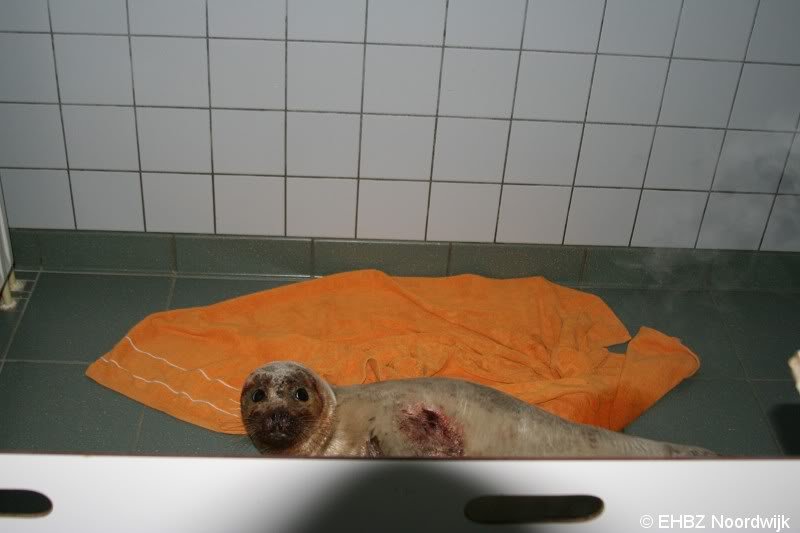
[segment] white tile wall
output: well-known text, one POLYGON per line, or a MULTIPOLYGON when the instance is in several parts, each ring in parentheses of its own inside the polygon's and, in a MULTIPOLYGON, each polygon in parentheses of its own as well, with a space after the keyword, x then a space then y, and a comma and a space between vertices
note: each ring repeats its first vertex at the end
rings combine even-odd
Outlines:
POLYGON ((0 104, 0 137, 0 167, 47 167, 66 168, 65 146, 60 115, 57 105, 0 104))
POLYGON ((515 118, 566 120, 582 121, 585 115, 594 64, 594 57, 587 55, 532 52, 522 52, 514 113, 515 118))
POLYGON ((142 170, 152 171, 199 172, 211 172, 210 151, 210 119, 208 111, 190 109, 138 108, 136 112, 138 119, 139 141, 142 170))
POLYGON ((426 182, 387 181, 365 180, 360 183, 358 203, 358 222, 357 237, 368 239, 424 240, 429 186, 426 182))
POLYGON ((745 192, 776 192, 784 167, 792 141, 792 134, 746 131, 729 131, 726 136, 720 157, 714 185, 714 190, 745 192))
MULTIPOLYGON (((128 0, 131 32, 139 34, 202 36, 206 35, 205 0, 128 0)), ((101 3, 104 0, 94 0, 101 3)))
POLYGON ((704 248, 754 250, 758 249, 773 200, 773 196, 765 195, 718 193, 712 193, 709 199, 699 236, 697 247, 704 248), (731 230, 736 227, 736 231, 731 230))
POLYGON ((659 121, 660 124, 706 127, 725 127, 736 89, 740 69, 738 63, 679 60, 673 60, 670 65, 659 121))
POLYGON ((800 221, 796 215, 800 210, 800 196, 777 195, 774 206, 766 231, 761 249, 765 250, 795 252, 800 252, 800 221))
POLYGON ((505 0, 501 2, 494 0, 450 0, 448 16, 446 41, 446 45, 512 48, 519 48, 524 20, 525 0, 505 0))
POLYGON ((439 110, 441 114, 450 115, 492 117, 509 117, 511 113, 515 74, 520 53, 509 51, 465 49, 447 48, 444 54, 439 110))
MULTIPOLYGON (((74 32, 127 33, 127 28, 125 0, 58 0, 49 2, 53 31, 74 32)), ((135 4, 137 0, 131 0, 131 4, 135 4)))
POLYGON ((255 174, 282 174, 284 167, 284 112, 268 111, 212 110, 212 143, 214 158, 214 171, 222 173, 255 174))
POLYGON ((146 222, 148 231, 161 232, 196 233, 210 233, 214 231, 212 187, 211 177, 207 175, 191 174, 142 173, 142 182, 146 222))
POLYGON ((367 28, 367 41, 372 42, 440 45, 443 41, 444 34, 445 0, 405 0, 401 2, 394 0, 370 0, 367 28))
POLYGON ((217 174, 214 181, 214 190, 217 233, 225 234, 256 235, 284 235, 284 181, 283 177, 229 175, 217 174))
POLYGON ((500 192, 500 185, 463 183, 445 183, 433 182, 431 186, 431 191, 427 239, 437 241, 492 241, 494 237, 494 229, 500 192))
POLYGON ((207 52, 205 40, 164 37, 133 37, 132 42, 132 50, 135 92, 137 105, 182 106, 209 106, 207 52))
POLYGON ((514 121, 512 125, 505 179, 506 183, 520 183, 570 185, 573 181, 581 136, 581 125, 546 122, 514 121))
POLYGON ((605 0, 529 0, 524 41, 524 48, 529 49, 570 51, 575 52, 594 52, 597 48, 605 0))
POLYGON ((134 109, 127 107, 68 106, 63 111, 67 151, 71 167, 85 169, 139 170, 136 146, 136 131, 134 121, 134 109))
POLYGON ((93 230, 144 231, 142 204, 142 192, 139 172, 76 171, 72 171, 70 175, 74 200, 77 229, 93 230))
POLYGON ((361 176, 386 179, 395 178, 422 180, 429 180, 431 173, 432 144, 435 121, 434 117, 417 117, 395 116, 365 115, 363 121, 363 127, 361 143, 361 176))
POLYGON ((361 103, 361 77, 363 57, 363 45, 343 44, 302 43, 292 42, 288 46, 287 80, 288 108, 293 109, 304 109, 334 111, 359 111, 361 103))
POLYGON ((356 184, 354 180, 336 179, 290 178, 287 181, 287 235, 294 236, 332 237, 355 238, 356 184))
POLYGON ((436 135, 436 151, 434 156, 433 179, 438 180, 498 182, 502 181, 503 164, 508 136, 509 121, 471 119, 446 118, 439 120, 436 135))
POLYGON ((783 175, 780 192, 785 193, 796 193, 800 194, 800 136, 796 135, 790 153, 783 175))
POLYGON ((210 36, 219 37, 262 38, 285 38, 285 0, 208 0, 208 28, 210 36))
POLYGON ((49 31, 49 26, 47 0, 4 0, 0 5, 0 31, 49 31))
POLYGON ((51 229, 75 229, 68 174, 65 170, 56 170, 3 169, 0 174, 9 226, 51 229))
POLYGON ((435 115, 438 95, 438 86, 442 52, 436 48, 424 47, 368 45, 366 51, 364 90, 364 112, 416 114, 435 115))
POLYGON ((793 0, 159 0, 49 0, 0 0, 0 169, 13 226, 113 230, 342 237, 796 250, 800 195, 800 39, 797 32, 798 4, 793 0))
POLYGON ((628 187, 641 187, 646 169, 653 135, 653 127, 639 126, 615 125, 587 124, 584 130, 575 184, 582 185, 628 187))
POLYGON ((292 175, 309 176, 332 176, 357 177, 359 120, 357 116, 351 115, 312 113, 288 113, 287 124, 287 172, 292 175))
POLYGON ((659 247, 678 247, 689 248, 693 247, 697 236, 708 194, 700 192, 648 190, 643 190, 632 242, 632 246, 659 247))
POLYGON ((58 102, 51 38, 49 35, 37 34, 0 34, 0 101, 37 102, 58 102))
POLYGON ((761 64, 745 64, 743 70, 730 121, 730 127, 737 128, 795 130, 800 112, 800 66, 769 65, 761 64))
POLYGON ((302 39, 336 41, 356 41, 360 42, 364 41, 365 24, 366 0, 288 0, 288 38, 293 39, 302 39))
POLYGON ((761 0, 750 44, 746 59, 753 60, 795 63, 800 62, 800 35, 797 24, 800 19, 800 3, 793 0, 761 0))
POLYGON ((118 36, 71 35, 55 35, 54 40, 62 102, 82 104, 108 104, 129 105, 133 104, 131 77, 130 51, 127 37, 118 36))
POLYGON ((497 230, 497 242, 561 244, 568 212, 570 189, 563 187, 504 185, 497 230))
POLYGON ((599 50, 605 52, 627 54, 660 55, 670 55, 682 1, 678 0, 607 0, 603 31, 601 36, 599 50))
POLYGON ((598 56, 596 64, 587 117, 588 121, 652 124, 656 121, 668 64, 667 59, 617 56, 598 56))
POLYGON ((667 128, 659 127, 656 132, 648 169, 646 174, 645 187, 652 188, 685 189, 708 189, 713 179, 715 167, 723 137, 723 132, 719 130, 680 128, 667 128))
POLYGON ((683 8, 675 44, 674 55, 681 57, 704 58, 726 60, 740 60, 744 58, 751 27, 759 0, 684 0, 683 8))
POLYGON ((640 190, 624 189, 576 188, 573 194, 565 236, 565 244, 584 245, 601 245, 628 246, 633 227, 640 190))
POLYGON ((283 109, 285 101, 285 44, 281 42, 246 40, 211 39, 209 45, 209 66, 211 90, 211 105, 217 107, 258 108, 283 109))

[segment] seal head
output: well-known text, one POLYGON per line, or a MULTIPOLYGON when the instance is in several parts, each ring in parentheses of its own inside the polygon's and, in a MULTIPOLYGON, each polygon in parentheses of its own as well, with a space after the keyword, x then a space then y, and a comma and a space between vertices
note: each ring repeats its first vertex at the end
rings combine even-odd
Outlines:
POLYGON ((277 361, 254 370, 245 381, 240 398, 242 419, 249 437, 262 454, 277 455, 305 455, 312 454, 325 445, 323 441, 329 433, 336 401, 333 391, 327 383, 307 367, 288 361, 277 361))

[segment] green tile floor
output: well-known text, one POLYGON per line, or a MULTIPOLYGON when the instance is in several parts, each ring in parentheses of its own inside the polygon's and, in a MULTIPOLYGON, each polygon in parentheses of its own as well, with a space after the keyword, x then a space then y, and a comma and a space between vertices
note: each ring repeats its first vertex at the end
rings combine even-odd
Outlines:
MULTIPOLYGON (((101 355, 143 317, 155 311, 206 304, 299 280, 295 278, 192 276, 168 274, 73 273, 44 271, 17 271, 18 278, 26 280, 16 311, 0 312, 0 451, 104 452, 179 455, 255 455, 246 438, 213 433, 171 418, 100 386, 83 376, 87 365, 101 355)), ((800 398, 789 375, 786 360, 800 345, 800 291, 748 291, 611 288, 594 288, 584 283, 582 288, 603 298, 633 333, 644 324, 680 338, 701 356, 702 367, 696 376, 679 385, 625 430, 629 434, 706 446, 726 454, 763 456, 800 453, 800 398)))

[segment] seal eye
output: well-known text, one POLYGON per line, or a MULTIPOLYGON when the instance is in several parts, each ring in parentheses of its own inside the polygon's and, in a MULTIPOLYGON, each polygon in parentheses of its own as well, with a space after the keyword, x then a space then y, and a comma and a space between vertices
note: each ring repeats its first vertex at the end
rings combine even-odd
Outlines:
POLYGON ((266 396, 265 392, 261 389, 257 389, 252 393, 251 397, 252 401, 257 402, 258 402, 262 401, 265 397, 266 396))
POLYGON ((303 388, 298 388, 295 392, 295 398, 300 401, 303 402, 307 401, 309 398, 307 391, 303 388))

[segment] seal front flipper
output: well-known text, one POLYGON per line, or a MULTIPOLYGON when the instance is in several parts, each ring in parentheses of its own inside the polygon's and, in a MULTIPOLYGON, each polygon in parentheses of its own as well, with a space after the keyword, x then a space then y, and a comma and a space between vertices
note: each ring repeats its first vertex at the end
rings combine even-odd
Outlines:
POLYGON ((464 457, 464 428, 455 418, 447 415, 441 407, 419 403, 400 408, 395 417, 395 422, 400 433, 407 441, 408 448, 413 456, 428 457, 464 457))

